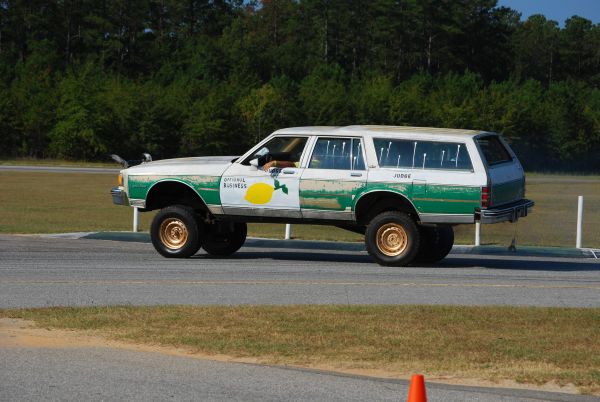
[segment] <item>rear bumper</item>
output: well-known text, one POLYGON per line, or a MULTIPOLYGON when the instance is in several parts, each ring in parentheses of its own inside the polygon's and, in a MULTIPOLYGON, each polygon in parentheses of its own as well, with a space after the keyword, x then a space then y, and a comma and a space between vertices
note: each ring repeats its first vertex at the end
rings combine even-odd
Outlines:
POLYGON ((111 189, 111 191, 112 199, 114 204, 121 205, 129 206, 129 201, 126 193, 123 188, 117 187, 115 187, 111 189))
POLYGON ((494 207, 476 212, 476 219, 485 224, 492 223, 507 222, 505 221, 516 222, 519 218, 527 216, 534 205, 533 201, 527 199, 523 199, 514 203, 505 205, 495 208, 494 207))

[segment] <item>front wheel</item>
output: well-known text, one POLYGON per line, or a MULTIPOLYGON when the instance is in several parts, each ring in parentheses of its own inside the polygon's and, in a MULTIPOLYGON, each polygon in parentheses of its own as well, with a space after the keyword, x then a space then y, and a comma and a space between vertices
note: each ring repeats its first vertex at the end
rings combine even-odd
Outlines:
POLYGON ((216 256, 225 256, 233 254, 242 247, 246 239, 247 233, 247 226, 245 222, 217 222, 209 225, 205 225, 204 229, 202 247, 208 254, 216 256))
POLYGON ((407 214, 396 211, 386 211, 373 218, 367 227, 365 235, 365 241, 367 250, 372 257, 381 265, 388 266, 404 266, 410 264, 413 260, 418 252, 420 239, 419 232, 415 223, 407 214))
POLYGON ((176 205, 166 207, 159 211, 153 219, 150 231, 152 243, 157 251, 166 258, 186 258, 195 254, 199 249, 201 244, 198 224, 194 212, 191 208, 180 205, 176 205))

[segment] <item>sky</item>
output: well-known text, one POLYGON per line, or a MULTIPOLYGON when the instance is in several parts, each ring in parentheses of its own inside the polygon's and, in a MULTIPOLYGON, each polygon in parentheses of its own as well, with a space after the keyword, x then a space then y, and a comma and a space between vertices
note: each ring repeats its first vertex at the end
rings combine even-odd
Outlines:
POLYGON ((532 14, 543 14, 549 19, 557 21, 563 28, 565 20, 574 15, 578 15, 590 20, 595 24, 600 23, 600 0, 498 0, 498 6, 507 6, 522 13, 522 19, 525 20, 532 14))

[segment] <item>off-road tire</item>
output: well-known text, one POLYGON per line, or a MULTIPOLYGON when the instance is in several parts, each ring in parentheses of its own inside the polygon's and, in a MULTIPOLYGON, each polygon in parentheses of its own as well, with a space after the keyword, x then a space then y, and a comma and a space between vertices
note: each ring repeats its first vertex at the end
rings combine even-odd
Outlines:
POLYGON ((448 255, 452 248, 454 243, 454 232, 452 226, 446 225, 442 225, 433 227, 421 226, 419 228, 421 239, 419 250, 414 262, 430 263, 434 263, 443 259, 448 255))
POLYGON ((152 222, 150 231, 152 243, 156 250, 165 257, 170 258, 186 258, 195 254, 201 247, 199 228, 193 209, 182 205, 172 205, 162 209, 157 213, 152 222))
POLYGON ((419 249, 420 237, 418 229, 414 221, 411 217, 404 213, 396 211, 386 211, 375 216, 368 225, 365 234, 365 242, 367 250, 374 260, 379 264, 385 266, 404 266, 410 264, 415 257, 419 249))
POLYGON ((217 222, 210 225, 205 225, 203 233, 202 248, 209 254, 215 256, 227 256, 232 254, 239 250, 243 245, 246 239, 247 233, 247 226, 245 222, 217 222))

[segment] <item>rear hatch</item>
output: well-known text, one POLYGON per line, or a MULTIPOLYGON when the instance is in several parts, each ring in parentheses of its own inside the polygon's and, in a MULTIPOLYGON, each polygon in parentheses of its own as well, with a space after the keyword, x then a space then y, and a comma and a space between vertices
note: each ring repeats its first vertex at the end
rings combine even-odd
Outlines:
POLYGON ((504 140, 496 134, 482 134, 475 139, 481 154, 488 173, 489 203, 488 208, 501 206, 522 200, 525 194, 525 177, 523 169, 515 154, 504 140))

